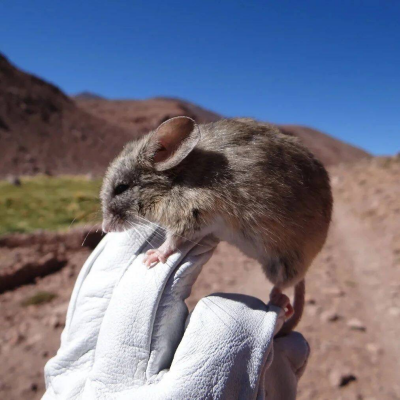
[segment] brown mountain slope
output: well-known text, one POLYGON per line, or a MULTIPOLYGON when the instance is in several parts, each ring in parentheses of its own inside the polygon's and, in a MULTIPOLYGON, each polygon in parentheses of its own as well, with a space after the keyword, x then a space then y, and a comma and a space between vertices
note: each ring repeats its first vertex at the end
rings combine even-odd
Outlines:
POLYGON ((88 172, 101 173, 105 166, 131 136, 120 127, 111 125, 105 121, 86 112, 79 107, 56 87, 36 77, 18 70, 4 57, 0 55, 0 176, 11 174, 56 173, 81 173, 88 172))
POLYGON ((160 98, 162 97, 143 100, 129 100, 75 99, 81 108, 95 116, 100 116, 113 124, 120 126, 130 131, 133 135, 144 134, 155 128, 162 122, 174 116, 185 115, 192 117, 199 123, 216 121, 222 117, 219 115, 184 101, 170 98, 160 98))
MULTIPOLYGON (((185 115, 191 116, 199 122, 210 122, 222 118, 221 116, 185 101, 176 99, 160 98, 145 100, 103 100, 99 99, 89 100, 83 100, 78 99, 78 104, 84 109, 95 116, 100 116, 112 123, 130 130, 136 134, 143 134, 156 127, 159 123, 172 116, 185 115)), ((370 156, 367 152, 358 148, 340 141, 328 135, 311 128, 294 125, 279 125, 279 128, 285 133, 300 137, 303 142, 326 165, 333 165, 344 162, 353 162, 370 156)))
POLYGON ((342 162, 346 163, 350 162, 354 162, 371 156, 367 152, 356 147, 343 142, 317 130, 307 127, 295 125, 278 125, 282 132, 298 136, 303 142, 314 154, 318 156, 325 165, 335 165, 342 162))

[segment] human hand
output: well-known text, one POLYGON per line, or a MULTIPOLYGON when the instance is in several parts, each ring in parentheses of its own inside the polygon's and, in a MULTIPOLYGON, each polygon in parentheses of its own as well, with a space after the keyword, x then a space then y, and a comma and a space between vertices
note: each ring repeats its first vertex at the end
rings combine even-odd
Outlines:
MULTIPOLYGON (((160 264, 150 270, 143 265, 143 255, 149 247, 157 247, 162 240, 158 231, 149 230, 136 233, 132 231, 107 235, 85 264, 77 281, 70 303, 60 349, 55 357, 48 362, 45 369, 47 391, 43 399, 167 399, 208 398, 231 399, 264 398, 269 385, 278 385, 267 381, 267 376, 273 366, 273 337, 283 322, 284 314, 281 308, 272 305, 267 306, 258 299, 244 295, 215 294, 202 299, 187 321, 188 311, 184 302, 204 263, 208 261, 218 241, 208 236, 197 243, 185 243, 176 254, 170 256, 167 264, 160 264)), ((291 366, 279 364, 278 373, 286 377, 291 366)), ((281 352, 282 358, 288 358, 284 351, 291 346, 286 345, 281 352)), ((297 382, 291 381, 292 387, 296 388, 297 382)), ((297 376, 290 369, 291 376, 297 376)))

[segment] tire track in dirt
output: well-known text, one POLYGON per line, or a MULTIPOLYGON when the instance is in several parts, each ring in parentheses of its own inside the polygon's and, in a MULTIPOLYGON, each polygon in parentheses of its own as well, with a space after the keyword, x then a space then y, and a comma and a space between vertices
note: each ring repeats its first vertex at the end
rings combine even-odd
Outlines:
MULTIPOLYGON (((366 336, 374 339, 380 348, 378 364, 382 381, 386 388, 388 398, 400 399, 400 376, 399 372, 400 362, 400 318, 396 311, 400 310, 399 286, 400 278, 399 271, 392 267, 392 253, 388 243, 388 239, 381 231, 369 229, 356 218, 344 203, 337 202, 335 216, 337 222, 333 234, 338 244, 338 249, 346 264, 352 268, 347 271, 340 271, 344 276, 351 275, 357 283, 356 291, 357 299, 361 299, 362 303, 361 311, 367 327, 366 336)), ((350 292, 348 298, 352 297, 350 292)))
MULTIPOLYGON (((307 276, 307 301, 304 316, 298 328, 310 343, 312 352, 306 372, 300 382, 298 398, 302 400, 311 399, 325 400, 338 399, 377 399, 400 399, 399 371, 400 347, 399 317, 394 317, 393 312, 399 305, 399 272, 391 267, 390 259, 391 255, 387 239, 376 231, 368 230, 351 212, 345 204, 336 199, 334 217, 326 245, 315 261, 307 276), (340 388, 340 376, 354 375, 356 380, 340 388), (362 323, 357 329, 349 327, 355 318, 362 323)), ((235 287, 237 291, 258 297, 267 302, 271 286, 266 281, 260 268, 254 268, 246 280, 235 287)))

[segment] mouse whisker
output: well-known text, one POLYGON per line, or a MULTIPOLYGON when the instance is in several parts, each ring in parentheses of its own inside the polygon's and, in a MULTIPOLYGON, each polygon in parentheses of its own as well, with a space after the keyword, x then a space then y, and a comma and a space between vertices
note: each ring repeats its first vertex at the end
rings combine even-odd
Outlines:
POLYGON ((93 225, 86 235, 81 245, 83 247, 86 240, 91 232, 93 231, 94 227, 93 225))
MULTIPOLYGON (((188 242, 204 247, 205 246, 184 236, 177 234, 173 234, 183 239, 188 242)), ((155 227, 160 228, 165 231, 165 228, 163 228, 156 224, 151 222, 144 218, 139 216, 140 219, 143 219, 145 222, 155 226, 155 227)), ((164 240, 165 240, 165 235, 164 235, 159 232, 155 231, 154 234, 155 236, 164 240)), ((140 226, 144 227, 148 227, 148 225, 144 224, 144 225, 139 222, 137 222, 134 224, 140 226)))
MULTIPOLYGON (((138 230, 135 226, 131 225, 132 229, 144 240, 149 244, 152 249, 154 246, 152 244, 139 229, 138 230)), ((129 233, 128 234, 129 236, 129 233)))
MULTIPOLYGON (((160 239, 165 240, 165 235, 161 233, 157 230, 156 229, 153 233, 154 236, 160 239)), ((148 228, 149 226, 149 225, 136 221, 138 222, 132 223, 131 222, 132 226, 139 226, 144 228, 148 228)), ((160 226, 156 225, 152 228, 160 228, 158 227, 160 226)), ((151 225, 150 226, 151 228, 151 225)))
POLYGON ((69 230, 75 222, 77 218, 78 217, 75 217, 70 224, 68 228, 69 230))

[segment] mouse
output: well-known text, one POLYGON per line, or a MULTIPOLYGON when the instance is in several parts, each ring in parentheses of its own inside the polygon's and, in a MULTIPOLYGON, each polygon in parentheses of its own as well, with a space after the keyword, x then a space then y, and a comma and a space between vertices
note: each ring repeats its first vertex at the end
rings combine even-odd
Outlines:
POLYGON ((290 333, 297 325, 302 315, 305 301, 305 275, 313 260, 325 243, 331 219, 333 201, 328 173, 321 162, 294 136, 282 133, 276 126, 249 118, 222 119, 212 123, 198 124, 190 117, 178 116, 169 119, 143 137, 133 140, 125 145, 121 153, 111 162, 104 177, 100 195, 102 207, 104 232, 122 231, 148 224, 157 224, 165 229, 165 242, 157 249, 151 249, 146 254, 144 262, 148 267, 167 262, 169 256, 174 253, 185 239, 193 241, 209 234, 236 247, 246 255, 259 262, 268 280, 272 283, 275 296, 290 287, 294 287, 294 303, 287 305, 286 312, 287 319, 279 334, 284 335, 290 333))

